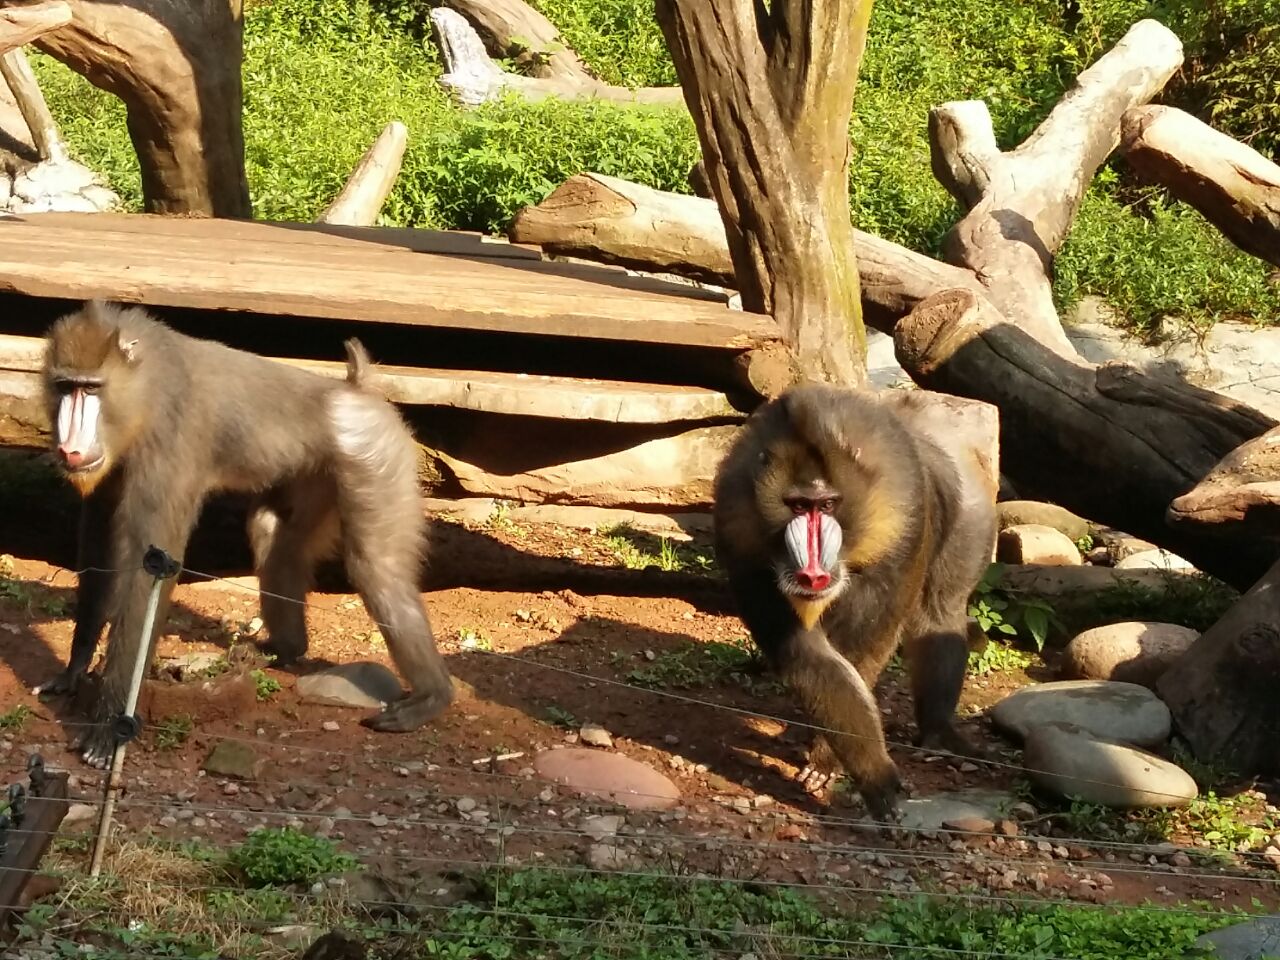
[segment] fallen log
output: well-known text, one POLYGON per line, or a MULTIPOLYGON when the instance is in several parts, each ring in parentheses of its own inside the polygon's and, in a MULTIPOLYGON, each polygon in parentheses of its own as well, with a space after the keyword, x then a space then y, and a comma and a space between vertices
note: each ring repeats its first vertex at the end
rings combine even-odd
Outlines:
MULTIPOLYGON (((642 270, 671 273, 725 286, 734 286, 734 274, 723 222, 714 200, 668 192, 597 173, 583 173, 570 178, 540 203, 521 209, 509 230, 512 242, 538 244, 547 253, 576 256, 642 270)), ((854 241, 866 322, 890 334, 897 319, 930 295, 951 287, 983 291, 973 274, 855 228, 854 241)))
POLYGON ((316 220, 320 223, 354 226, 371 226, 375 224, 379 213, 393 187, 400 170, 407 143, 407 129, 403 123, 394 120, 386 126, 360 160, 338 197, 316 220))
POLYGON ((1146 106, 1129 110, 1123 118, 1122 152, 1136 172, 1168 188, 1174 196, 1194 207, 1242 250, 1280 267, 1280 166, 1246 145, 1222 133, 1181 110, 1166 106, 1146 106))
POLYGON ((118 96, 127 107, 129 133, 139 160, 144 201, 148 212, 250 219, 252 213, 245 170, 242 122, 242 0, 189 0, 180 4, 164 0, 132 0, 123 4, 70 0, 71 22, 36 39, 34 44, 87 78, 91 83, 118 96))
POLYGON ((72 19, 72 8, 62 0, 51 0, 51 2, 40 2, 0 8, 0 55, 20 48, 48 32, 70 23, 72 19))
POLYGON ((1063 331, 1051 296, 1051 261, 1070 229, 1087 185, 1119 141, 1121 119, 1128 109, 1147 102, 1158 93, 1182 62, 1182 45, 1173 33, 1154 19, 1135 23, 1120 42, 1086 70, 1031 136, 1011 152, 999 151, 987 106, 979 100, 944 104, 930 111, 929 128, 933 172, 940 182, 968 211, 945 237, 944 259, 973 272, 998 310, 1060 356, 1076 355, 1063 331))
POLYGON ((58 128, 24 52, 18 47, 0 55, 0 76, 8 86, 19 109, 31 133, 32 141, 41 160, 55 163, 68 159, 68 154, 60 136, 58 128))
POLYGON ((1167 514, 1171 523, 1212 532, 1218 530, 1241 532, 1262 537, 1280 538, 1280 428, 1276 428, 1243 444, 1225 457, 1190 491, 1172 501, 1167 514))
MULTIPOLYGON (((505 71, 489 57, 483 40, 464 14, 448 7, 436 7, 429 14, 445 64, 445 70, 439 81, 463 106, 475 106, 498 97, 508 90, 528 101, 534 102, 553 97, 564 99, 596 99, 622 103, 672 105, 683 102, 679 87, 629 88, 605 84, 585 74, 554 70, 544 75, 526 76, 505 71)), ((501 25, 504 11, 494 8, 478 22, 501 25)), ((470 17, 478 5, 456 1, 451 6, 463 9, 470 17)), ((502 0, 508 13, 514 0, 502 0)), ((487 1, 484 8, 493 8, 487 1)))
POLYGON ((1145 374, 1128 365, 1115 362, 1099 366, 1061 356, 1003 317, 988 301, 968 291, 948 291, 927 299, 897 325, 894 351, 905 370, 923 387, 994 403, 1000 410, 1002 465, 1017 486, 1093 520, 1126 531, 1167 548, 1237 588, 1246 590, 1269 566, 1275 554, 1249 536, 1215 538, 1196 531, 1172 528, 1164 521, 1169 502, 1189 490, 1230 451, 1276 426, 1274 421, 1244 405, 1185 383, 1145 374))
POLYGON ((1280 774, 1280 711, 1275 708, 1274 696, 1280 680, 1280 561, 1276 564, 1157 681, 1158 694, 1170 708, 1177 729, 1197 758, 1246 774, 1280 774))

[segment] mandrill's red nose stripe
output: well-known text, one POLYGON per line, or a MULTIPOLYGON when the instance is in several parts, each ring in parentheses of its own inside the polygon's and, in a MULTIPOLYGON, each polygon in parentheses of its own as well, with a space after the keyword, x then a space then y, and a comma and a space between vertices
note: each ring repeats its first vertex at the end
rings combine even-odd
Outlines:
POLYGON ((807 535, 807 549, 806 566, 796 574, 797 580, 808 589, 819 590, 825 589, 829 585, 831 578, 821 565, 821 516, 818 510, 813 509, 808 512, 807 535))

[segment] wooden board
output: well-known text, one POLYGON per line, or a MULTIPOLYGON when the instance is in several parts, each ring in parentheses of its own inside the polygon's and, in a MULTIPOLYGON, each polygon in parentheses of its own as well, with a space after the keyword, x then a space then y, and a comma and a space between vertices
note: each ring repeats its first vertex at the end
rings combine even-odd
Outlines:
POLYGON ((97 297, 148 305, 471 330, 741 350, 778 340, 778 329, 768 317, 730 310, 691 295, 691 288, 635 284, 617 270, 564 265, 529 258, 510 245, 486 243, 473 236, 441 234, 404 239, 418 231, 392 231, 378 242, 379 228, 326 228, 309 225, 109 214, 33 214, 0 219, 0 290, 31 296, 79 300, 97 297))
MULTIPOLYGON (((704 388, 489 372, 415 368, 378 364, 372 368, 368 385, 396 403, 411 405, 432 405, 493 413, 621 423, 660 423, 743 417, 721 393, 704 388)), ((38 400, 43 341, 39 338, 0 335, 0 395, 27 400, 38 400)), ((269 358, 338 379, 346 377, 345 362, 269 358)))

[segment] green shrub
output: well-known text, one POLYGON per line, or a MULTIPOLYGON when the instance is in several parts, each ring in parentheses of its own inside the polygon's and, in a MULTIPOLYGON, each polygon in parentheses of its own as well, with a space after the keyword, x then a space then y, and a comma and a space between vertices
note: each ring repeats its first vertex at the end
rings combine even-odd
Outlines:
POLYGON ((358 861, 349 855, 338 852, 333 842, 325 838, 312 836, 287 827, 283 828, 262 828, 250 833, 243 843, 231 852, 230 860, 252 887, 282 886, 294 883, 309 882, 322 875, 348 871, 358 866, 358 861))

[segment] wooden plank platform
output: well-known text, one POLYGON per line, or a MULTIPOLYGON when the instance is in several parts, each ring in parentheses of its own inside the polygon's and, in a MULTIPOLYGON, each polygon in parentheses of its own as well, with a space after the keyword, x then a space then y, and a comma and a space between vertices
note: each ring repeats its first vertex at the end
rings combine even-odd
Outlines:
POLYGON ((778 341, 778 330, 769 318, 727 309, 691 288, 630 277, 616 269, 560 264, 540 259, 534 250, 465 234, 119 214, 47 214, 0 217, 0 291, 39 297, 79 300, 97 297, 148 305, 467 330, 699 347, 739 351, 778 341))
MULTIPOLYGON (((368 385, 394 402, 407 405, 432 405, 492 413, 620 423, 660 423, 743 417, 720 392, 707 388, 629 383, 614 381, 473 371, 414 368, 377 364, 372 368, 368 385)), ((40 338, 0 335, 0 394, 29 401, 39 399, 43 342, 40 338)), ((308 369, 319 374, 340 379, 346 376, 345 362, 272 358, 276 361, 308 369)))

